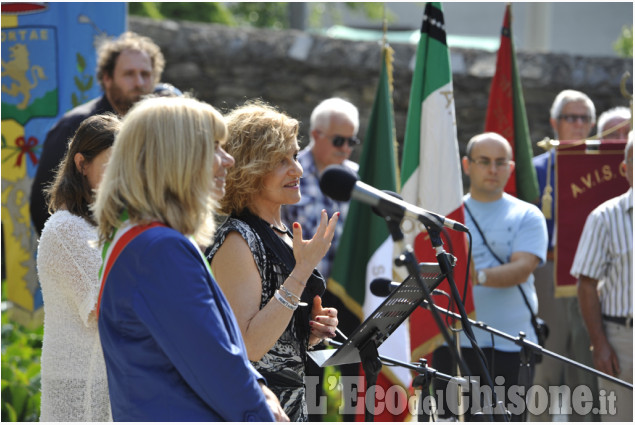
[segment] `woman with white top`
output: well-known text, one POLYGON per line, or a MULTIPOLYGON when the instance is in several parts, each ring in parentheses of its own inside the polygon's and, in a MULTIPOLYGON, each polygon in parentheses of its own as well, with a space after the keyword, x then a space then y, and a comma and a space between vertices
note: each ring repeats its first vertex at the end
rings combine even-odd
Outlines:
POLYGON ((37 267, 44 303, 44 334, 41 361, 41 421, 112 421, 105 365, 98 332, 95 310, 100 288, 98 277, 101 260, 101 254, 97 247, 97 227, 89 206, 94 199, 94 191, 100 183, 116 134, 122 122, 113 114, 91 116, 83 121, 69 144, 66 155, 60 165, 53 183, 46 191, 51 216, 46 222, 38 246, 37 267))

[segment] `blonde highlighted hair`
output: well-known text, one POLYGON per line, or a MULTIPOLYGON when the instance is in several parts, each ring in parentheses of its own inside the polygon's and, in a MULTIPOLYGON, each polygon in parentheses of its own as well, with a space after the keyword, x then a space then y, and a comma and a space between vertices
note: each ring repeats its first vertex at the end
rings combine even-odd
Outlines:
POLYGON ((262 101, 251 101, 235 109, 225 116, 228 128, 228 135, 225 147, 226 152, 234 157, 235 163, 228 171, 225 196, 220 200, 220 212, 226 215, 242 213, 250 204, 254 195, 263 189, 264 176, 275 169, 279 163, 289 152, 297 149, 297 137, 299 129, 299 122, 262 101))
POLYGON ((104 243, 112 237, 115 229, 120 226, 122 211, 127 210, 130 221, 135 224, 145 224, 157 220, 186 235, 192 235, 201 246, 208 245, 214 230, 213 213, 215 206, 212 189, 214 174, 214 156, 216 144, 226 139, 227 129, 221 114, 208 104, 188 97, 158 97, 139 101, 124 118, 122 126, 113 146, 112 154, 97 194, 94 211, 97 222, 100 242, 104 243))

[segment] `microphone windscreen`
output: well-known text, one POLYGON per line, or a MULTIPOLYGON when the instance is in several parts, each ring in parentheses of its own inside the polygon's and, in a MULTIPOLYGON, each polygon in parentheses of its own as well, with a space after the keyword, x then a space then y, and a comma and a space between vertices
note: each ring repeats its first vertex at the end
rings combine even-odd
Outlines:
POLYGON ((356 174, 345 167, 340 165, 331 165, 326 168, 321 175, 319 185, 322 192, 331 198, 337 201, 349 201, 354 187, 358 179, 356 174))
POLYGON ((392 281, 384 278, 375 278, 370 284, 370 290, 372 294, 378 297, 387 297, 392 291, 392 281))

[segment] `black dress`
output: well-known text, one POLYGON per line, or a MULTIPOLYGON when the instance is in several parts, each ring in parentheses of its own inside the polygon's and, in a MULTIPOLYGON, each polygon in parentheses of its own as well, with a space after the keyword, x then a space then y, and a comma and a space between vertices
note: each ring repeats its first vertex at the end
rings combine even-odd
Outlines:
MULTIPOLYGON (((271 349, 258 362, 251 362, 267 381, 268 386, 278 398, 284 411, 292 421, 307 421, 308 417, 304 379, 307 357, 306 353, 310 334, 309 322, 313 296, 323 294, 325 284, 317 270, 307 284, 301 298, 308 306, 296 309, 287 327, 271 349)), ((260 218, 250 215, 245 222, 245 216, 228 218, 217 230, 214 242, 207 252, 207 259, 211 263, 213 257, 223 243, 230 232, 237 232, 245 239, 252 253, 262 281, 261 310, 267 304, 287 278, 294 266, 293 251, 260 218), (289 255, 293 263, 289 265, 289 255)))

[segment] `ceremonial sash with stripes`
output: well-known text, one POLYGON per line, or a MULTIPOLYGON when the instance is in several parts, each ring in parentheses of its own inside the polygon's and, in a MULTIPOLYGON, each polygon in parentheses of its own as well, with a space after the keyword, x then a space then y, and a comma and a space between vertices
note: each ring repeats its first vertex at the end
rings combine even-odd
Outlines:
MULTIPOLYGON (((132 225, 126 220, 120 228, 116 230, 113 238, 105 244, 102 250, 102 265, 99 272, 101 285, 95 314, 99 317, 100 306, 105 283, 111 270, 119 255, 133 239, 145 231, 152 228, 161 226, 166 227, 164 223, 155 222, 145 225, 132 225)), ((125 218, 127 219, 127 213, 125 218)))

